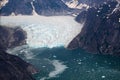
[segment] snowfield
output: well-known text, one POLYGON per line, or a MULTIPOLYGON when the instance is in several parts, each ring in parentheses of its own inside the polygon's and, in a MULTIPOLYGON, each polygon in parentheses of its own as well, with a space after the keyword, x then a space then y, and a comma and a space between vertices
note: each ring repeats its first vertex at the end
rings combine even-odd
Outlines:
POLYGON ((1 20, 0 21, 1 25, 4 25, 12 27, 15 26, 19 26, 24 29, 27 33, 27 44, 31 47, 35 48, 44 47, 48 47, 50 48, 62 46, 67 47, 67 46, 73 38, 77 36, 80 32, 83 25, 84 24, 81 24, 77 23, 74 19, 74 17, 70 16, 53 16, 49 17, 41 16, 1 16, 1 20))

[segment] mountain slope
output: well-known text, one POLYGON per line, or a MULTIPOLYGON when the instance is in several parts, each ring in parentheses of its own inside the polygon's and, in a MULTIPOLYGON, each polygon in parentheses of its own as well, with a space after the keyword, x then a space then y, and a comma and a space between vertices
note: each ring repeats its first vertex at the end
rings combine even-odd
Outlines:
POLYGON ((25 44, 26 34, 21 28, 17 28, 15 29, 3 26, 0 26, 0 80, 35 80, 32 76, 33 73, 36 73, 36 71, 34 67, 30 64, 24 61, 18 57, 13 55, 8 54, 6 51, 8 48, 11 48, 25 44))
POLYGON ((80 34, 75 38, 74 39, 69 45, 68 48, 72 49, 77 48, 79 47, 84 49, 90 52, 106 54, 115 54, 120 55, 120 25, 119 18, 120 20, 120 7, 119 3, 118 3, 115 1, 108 1, 107 4, 103 4, 97 8, 91 8, 87 10, 89 11, 85 11, 81 13, 80 13, 76 19, 76 20, 81 23, 85 21, 84 26, 80 34))
POLYGON ((69 4, 77 3, 76 7, 77 6, 81 5, 79 4, 84 4, 88 5, 92 7, 99 6, 101 4, 105 3, 109 1, 116 1, 114 0, 63 0, 63 2, 68 3, 69 1, 69 4))
POLYGON ((7 16, 12 14, 17 15, 32 15, 33 13, 34 12, 35 12, 40 15, 51 15, 62 14, 66 14, 70 9, 60 0, 9 0, 7 4, 0 9, 0 15, 4 15, 7 16))

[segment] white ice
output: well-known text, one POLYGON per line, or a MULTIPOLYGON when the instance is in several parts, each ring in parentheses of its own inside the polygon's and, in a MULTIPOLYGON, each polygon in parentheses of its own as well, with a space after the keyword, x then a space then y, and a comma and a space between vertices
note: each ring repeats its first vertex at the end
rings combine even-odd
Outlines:
POLYGON ((50 72, 49 75, 50 79, 52 77, 56 77, 56 75, 61 74, 63 72, 64 72, 65 69, 68 68, 67 66, 62 63, 58 60, 53 60, 52 62, 53 66, 54 64, 55 70, 50 72))
POLYGON ((21 26, 27 33, 27 44, 31 47, 35 48, 42 47, 47 47, 51 48, 55 47, 62 46, 66 47, 75 36, 79 34, 83 25, 84 24, 81 24, 77 23, 74 19, 74 17, 70 16, 54 16, 50 17, 40 16, 1 16, 1 25, 14 26, 21 26))
POLYGON ((48 77, 44 77, 39 80, 44 80, 49 79, 53 77, 55 77, 60 74, 64 72, 68 67, 58 60, 53 60, 51 61, 50 61, 55 68, 54 70, 49 73, 48 77))

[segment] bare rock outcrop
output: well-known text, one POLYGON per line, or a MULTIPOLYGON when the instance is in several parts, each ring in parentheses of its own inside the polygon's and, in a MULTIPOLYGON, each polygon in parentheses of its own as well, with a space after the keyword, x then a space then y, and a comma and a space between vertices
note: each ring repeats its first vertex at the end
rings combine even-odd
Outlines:
POLYGON ((20 28, 19 27, 13 28, 2 26, 0 26, 0 80, 35 80, 32 76, 32 74, 36 73, 37 71, 32 65, 26 62, 20 58, 18 57, 7 53, 6 50, 9 48, 14 48, 14 47, 23 45, 27 42, 25 41, 26 37, 26 32, 24 31, 20 28))

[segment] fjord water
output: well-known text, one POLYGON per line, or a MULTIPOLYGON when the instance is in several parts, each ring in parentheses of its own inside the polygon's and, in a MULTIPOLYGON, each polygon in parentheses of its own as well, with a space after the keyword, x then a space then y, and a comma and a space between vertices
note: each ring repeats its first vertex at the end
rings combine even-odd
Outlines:
POLYGON ((120 80, 120 57, 107 55, 100 55, 88 53, 80 49, 72 50, 68 50, 63 47, 58 47, 54 48, 42 48, 32 49, 22 48, 18 50, 14 53, 19 53, 21 54, 16 54, 28 62, 34 65, 39 71, 39 73, 38 73, 33 76, 37 79, 35 80, 120 80))
POLYGON ((24 30, 26 31, 27 35, 27 40, 26 38, 27 44, 29 46, 23 46, 17 47, 13 49, 9 49, 8 52, 15 55, 19 56, 26 61, 34 65, 39 71, 37 74, 33 75, 36 79, 37 80, 120 80, 120 57, 115 56, 103 55, 99 55, 88 53, 80 49, 72 50, 68 50, 65 48, 64 47, 68 45, 71 40, 78 34, 80 33, 82 26, 82 24, 78 24, 78 23, 74 21, 74 17, 66 16, 47 17, 39 16, 10 16, 8 17, 1 17, 1 21, 2 25, 11 26, 19 26, 24 30))

